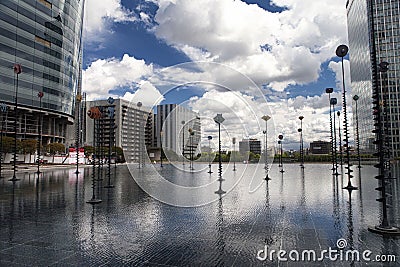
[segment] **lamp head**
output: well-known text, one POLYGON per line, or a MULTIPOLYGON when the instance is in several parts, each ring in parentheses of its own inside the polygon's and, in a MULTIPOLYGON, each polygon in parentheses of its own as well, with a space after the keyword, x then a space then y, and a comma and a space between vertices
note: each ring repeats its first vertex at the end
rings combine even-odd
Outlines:
POLYGON ((333 92, 333 88, 326 88, 326 93, 330 94, 331 93, 333 92))
POLYGON ((347 55, 349 49, 348 48, 346 45, 339 45, 336 50, 336 54, 338 57, 342 57, 342 58, 347 55))
POLYGON ((336 105, 337 103, 337 98, 331 98, 330 103, 332 105, 336 105))

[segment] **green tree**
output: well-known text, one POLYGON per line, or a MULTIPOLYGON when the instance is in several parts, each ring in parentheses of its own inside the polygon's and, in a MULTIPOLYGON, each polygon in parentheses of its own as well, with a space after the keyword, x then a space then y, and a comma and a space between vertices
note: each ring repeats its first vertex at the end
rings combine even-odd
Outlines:
POLYGON ((37 149, 37 140, 31 139, 25 139, 27 140, 22 140, 20 144, 20 150, 22 150, 22 153, 25 154, 34 154, 37 149))
POLYGON ((60 153, 64 153, 65 151, 65 145, 61 143, 51 143, 46 146, 46 150, 52 155, 53 155, 60 153))

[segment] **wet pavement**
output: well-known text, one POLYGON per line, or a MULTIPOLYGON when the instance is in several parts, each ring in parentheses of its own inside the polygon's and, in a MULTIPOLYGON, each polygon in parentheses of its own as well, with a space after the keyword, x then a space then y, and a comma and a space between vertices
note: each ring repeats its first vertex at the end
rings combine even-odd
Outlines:
MULTIPOLYGON (((400 238, 386 238, 368 231, 368 227, 379 223, 380 215, 377 197, 376 169, 372 166, 363 166, 361 173, 353 166, 355 177, 351 182, 360 188, 350 194, 341 188, 348 183, 345 177, 332 177, 329 164, 306 164, 303 173, 297 164, 286 164, 283 175, 275 165, 270 174, 272 180, 267 183, 262 180, 265 176, 264 170, 253 165, 237 164, 237 172, 232 172, 232 166, 224 165, 222 189, 229 192, 220 197, 214 193, 218 188, 217 165, 213 165, 213 174, 208 174, 206 165, 202 166, 195 164, 196 171, 192 173, 176 169, 173 165, 166 164, 162 170, 157 164, 156 169, 169 181, 184 187, 196 186, 205 188, 199 193, 193 194, 194 201, 199 198, 210 203, 193 207, 179 207, 162 203, 144 192, 138 185, 126 166, 122 165, 112 170, 114 188, 102 188, 108 181, 104 179, 94 193, 103 201, 95 206, 85 202, 92 198, 91 168, 82 168, 78 177, 73 169, 45 170, 39 177, 34 173, 18 173, 19 181, 12 183, 6 173, 0 181, 0 266, 400 266, 400 238), (371 250, 371 260, 377 255, 396 255, 396 262, 385 263, 345 260, 332 261, 326 256, 320 261, 278 261, 276 254, 270 259, 264 259, 266 247, 269 253, 273 250, 298 251, 301 255, 304 250, 315 250, 318 258, 322 250, 337 249, 342 246, 342 251, 353 250, 363 251, 371 250), (337 243, 340 238, 345 245, 337 243)), ((400 226, 400 182, 393 179, 393 200, 389 215, 392 223, 400 226)), ((187 196, 163 187, 156 189, 175 203, 185 203, 187 196)), ((130 168, 134 176, 146 180, 151 171, 148 163, 144 169, 130 168)), ((148 178, 152 188, 158 187, 156 182, 148 178)))

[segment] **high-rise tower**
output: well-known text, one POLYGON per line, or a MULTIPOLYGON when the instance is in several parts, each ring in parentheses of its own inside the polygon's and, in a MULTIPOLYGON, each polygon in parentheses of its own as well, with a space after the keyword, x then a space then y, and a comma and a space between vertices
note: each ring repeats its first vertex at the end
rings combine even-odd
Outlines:
MULTIPOLYGON (((17 128, 18 138, 25 139, 37 138, 38 132, 39 115, 42 114, 42 128, 43 144, 50 142, 65 142, 66 130, 67 125, 73 123, 74 119, 75 97, 79 89, 81 75, 82 37, 82 31, 84 0, 1 0, 0 5, 0 100, 13 108, 15 103, 16 91, 18 103, 17 128), (15 75, 13 71, 14 64, 22 65, 22 71, 18 76, 18 91, 15 81, 15 75), (41 107, 40 109, 38 92, 43 92, 41 107)), ((13 134, 13 123, 6 123, 6 134, 13 134)), ((7 122, 14 121, 14 113, 9 111, 7 122)))
POLYGON ((389 140, 390 149, 392 153, 392 157, 400 157, 400 137, 399 133, 400 121, 400 47, 399 43, 400 37, 400 4, 398 0, 349 0, 346 5, 347 11, 350 54, 351 77, 352 83, 352 95, 357 94, 360 98, 358 101, 358 109, 361 149, 370 150, 374 149, 373 141, 375 137, 372 131, 374 127, 372 104, 372 94, 373 76, 376 75, 376 79, 377 85, 385 99, 384 103, 380 103, 388 106, 387 113, 384 124, 387 129, 387 136, 389 140), (377 65, 382 62, 389 62, 389 68, 387 72, 379 72, 377 65))

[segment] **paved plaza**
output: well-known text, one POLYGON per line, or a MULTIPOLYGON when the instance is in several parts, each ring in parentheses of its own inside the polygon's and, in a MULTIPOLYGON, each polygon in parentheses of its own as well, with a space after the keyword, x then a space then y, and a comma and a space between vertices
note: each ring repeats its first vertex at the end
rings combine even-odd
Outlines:
MULTIPOLYGON (((377 197, 376 169, 372 166, 363 166, 360 174, 357 168, 353 167, 355 177, 351 182, 360 188, 350 194, 341 188, 348 183, 345 177, 332 177, 329 164, 306 164, 303 173, 298 164, 286 164, 284 174, 275 165, 270 174, 272 180, 267 183, 263 180, 266 171, 256 165, 237 164, 238 171, 232 172, 232 165, 223 165, 223 176, 222 189, 229 192, 220 197, 214 193, 218 188, 217 165, 213 165, 213 174, 207 174, 207 165, 195 164, 193 174, 187 168, 180 170, 173 165, 167 164, 161 169, 159 165, 154 166, 167 180, 182 186, 210 186, 204 194, 205 200, 211 196, 213 202, 195 207, 178 207, 160 202, 143 191, 131 176, 146 179, 151 166, 147 164, 144 168, 131 167, 131 173, 125 164, 112 169, 113 189, 103 188, 107 181, 106 176, 96 193, 103 203, 93 205, 86 203, 92 197, 91 168, 80 168, 81 173, 77 176, 74 169, 46 169, 42 174, 18 172, 18 176, 21 180, 14 183, 7 180, 12 176, 8 171, 0 181, 0 266, 400 266, 400 240, 396 238, 386 238, 368 231, 368 227, 379 223, 379 209, 377 197), (296 250, 301 254, 305 250, 315 250, 318 257, 321 251, 331 249, 354 250, 363 251, 370 250, 372 259, 377 255, 396 255, 396 262, 386 263, 340 260, 332 261, 326 256, 320 261, 277 261, 276 253, 272 260, 264 257, 266 247, 269 255, 271 250, 296 250)), ((398 181, 393 181, 393 198, 390 216, 391 222, 399 225, 400 187, 398 181)), ((180 201, 180 192, 162 192, 172 201, 180 201)))

